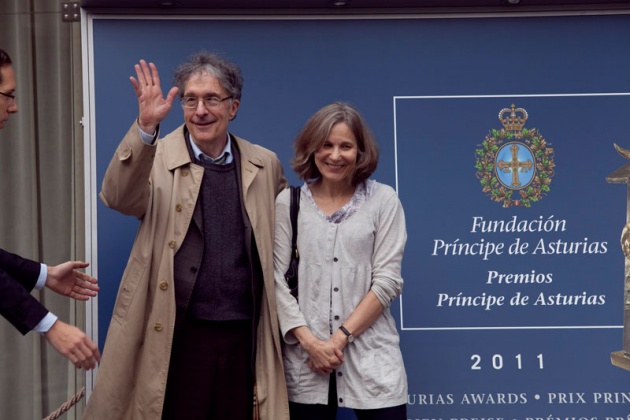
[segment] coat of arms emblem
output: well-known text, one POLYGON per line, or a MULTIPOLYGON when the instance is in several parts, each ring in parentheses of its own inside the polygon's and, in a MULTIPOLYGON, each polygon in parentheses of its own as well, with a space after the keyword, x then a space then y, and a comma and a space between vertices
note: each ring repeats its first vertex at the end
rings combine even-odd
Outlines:
POLYGON ((554 151, 536 128, 524 128, 529 115, 524 108, 516 108, 513 103, 510 108, 505 108, 500 111, 498 116, 503 126, 500 130, 492 129, 476 151, 476 175, 482 186, 482 191, 488 195, 492 200, 501 203, 506 208, 514 206, 531 207, 532 203, 539 201, 550 191, 550 186, 554 173, 554 151))

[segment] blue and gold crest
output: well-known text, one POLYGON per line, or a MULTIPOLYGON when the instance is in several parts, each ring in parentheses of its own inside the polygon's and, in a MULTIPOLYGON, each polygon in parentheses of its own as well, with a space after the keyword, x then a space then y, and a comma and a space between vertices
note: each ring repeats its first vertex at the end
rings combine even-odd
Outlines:
POLYGON ((554 173, 554 151, 536 128, 529 129, 523 128, 529 116, 524 108, 517 108, 512 104, 511 109, 505 108, 500 111, 498 116, 503 126, 501 130, 492 129, 476 152, 476 174, 482 185, 482 190, 494 201, 502 203, 505 208, 516 206, 531 207, 532 203, 539 201, 545 195, 550 192, 550 186, 554 173))

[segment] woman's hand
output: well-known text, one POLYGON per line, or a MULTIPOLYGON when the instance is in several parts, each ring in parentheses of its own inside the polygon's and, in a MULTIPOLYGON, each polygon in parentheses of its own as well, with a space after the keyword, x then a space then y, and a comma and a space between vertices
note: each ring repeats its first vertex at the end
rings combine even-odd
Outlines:
POLYGON ((332 340, 324 341, 319 339, 305 326, 294 328, 293 333, 309 356, 308 367, 314 372, 321 375, 328 375, 343 363, 344 359, 342 348, 340 349, 337 343, 332 340))
POLYGON ((309 349, 305 348, 305 349, 309 355, 308 366, 314 372, 321 375, 328 375, 343 363, 343 352, 336 348, 331 341, 323 341, 315 339, 317 340, 309 344, 309 349))

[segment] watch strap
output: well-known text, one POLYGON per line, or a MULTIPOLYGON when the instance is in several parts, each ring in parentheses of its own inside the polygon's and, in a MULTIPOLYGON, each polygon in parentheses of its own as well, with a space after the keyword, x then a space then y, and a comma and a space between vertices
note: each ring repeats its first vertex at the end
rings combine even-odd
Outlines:
POLYGON ((349 342, 352 342, 354 339, 354 337, 342 324, 339 328, 346 336, 347 337, 349 342))

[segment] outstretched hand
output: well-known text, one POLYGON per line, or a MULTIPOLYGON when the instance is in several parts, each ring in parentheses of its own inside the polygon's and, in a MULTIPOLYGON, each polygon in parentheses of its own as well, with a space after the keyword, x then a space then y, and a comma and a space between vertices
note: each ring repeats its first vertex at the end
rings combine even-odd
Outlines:
POLYGON ((76 327, 57 320, 53 325, 48 332, 44 333, 44 336, 55 349, 74 364, 76 368, 83 368, 87 370, 93 369, 100 360, 101 356, 97 346, 87 337, 85 333, 76 327))
POLYGON ((77 300, 85 301, 96 295, 100 288, 97 284, 98 280, 78 270, 86 267, 90 264, 80 261, 68 261, 56 266, 48 266, 48 275, 46 279, 46 287, 61 295, 70 297, 77 300))
POLYGON ((140 60, 140 63, 134 66, 136 72, 137 78, 129 77, 138 98, 139 110, 138 124, 144 132, 151 134, 155 132, 160 122, 167 116, 171 109, 174 100, 178 92, 178 87, 171 87, 165 99, 162 92, 158 70, 154 63, 148 63, 144 60, 140 60))

